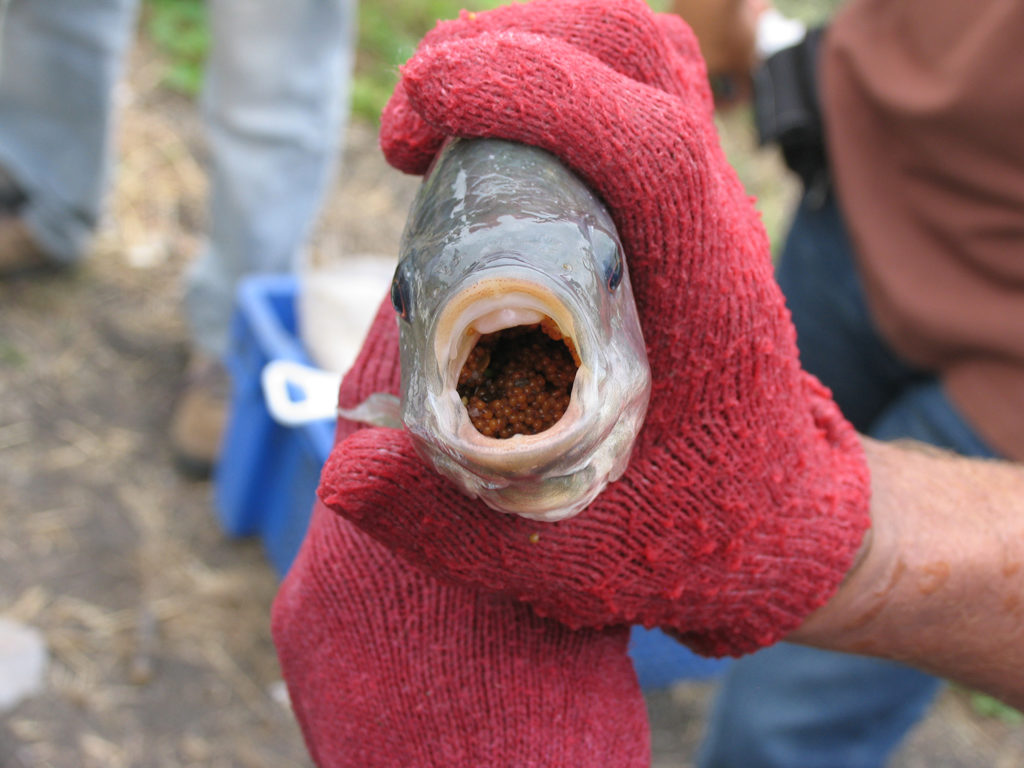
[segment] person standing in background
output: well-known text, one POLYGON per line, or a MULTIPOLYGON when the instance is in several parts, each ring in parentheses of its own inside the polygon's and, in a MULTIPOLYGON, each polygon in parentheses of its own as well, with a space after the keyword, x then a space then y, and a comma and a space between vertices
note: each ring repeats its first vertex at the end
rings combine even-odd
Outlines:
MULTIPOLYGON (((206 245, 185 276, 184 305, 192 342, 186 382, 171 424, 171 441, 179 466, 193 476, 204 476, 215 462, 227 408, 227 380, 221 361, 227 347, 236 286, 247 273, 286 273, 296 268, 335 169, 343 129, 347 120, 357 4, 349 0, 209 0, 212 45, 206 65, 201 105, 210 153, 210 228, 206 245)), ((138 0, 6 0, 0 32, 0 278, 74 264, 87 257, 110 183, 115 92, 135 30, 138 0)))
MULTIPOLYGON (((675 0, 673 11, 692 23, 713 78, 730 84, 725 97, 753 96, 762 139, 779 143, 790 166, 804 180, 805 192, 778 261, 777 277, 793 316, 802 366, 830 388, 840 408, 858 431, 883 440, 911 438, 971 456, 1024 459, 1024 144, 1017 129, 1024 112, 1024 70, 1013 65, 1024 9, 1019 3, 991 0, 969 6, 954 2, 849 0, 825 30, 799 34, 765 63, 757 32, 780 19, 762 0, 675 0), (799 108, 781 115, 779 104, 799 108)), ((703 768, 879 767, 927 710, 941 682, 917 670, 880 660, 781 644, 734 662, 721 684, 698 763, 703 768)))

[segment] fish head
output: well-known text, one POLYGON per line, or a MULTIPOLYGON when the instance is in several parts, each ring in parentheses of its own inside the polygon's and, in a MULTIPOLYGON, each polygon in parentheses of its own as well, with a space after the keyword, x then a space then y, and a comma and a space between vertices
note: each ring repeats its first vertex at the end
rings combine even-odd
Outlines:
POLYGON ((402 373, 402 418, 421 456, 466 492, 497 510, 549 522, 576 515, 625 470, 633 442, 641 427, 650 394, 650 372, 621 244, 605 208, 575 176, 542 151, 519 147, 511 160, 499 159, 481 184, 471 173, 454 173, 424 205, 447 199, 446 215, 420 216, 422 227, 408 226, 392 287, 392 300, 399 314, 402 373), (564 413, 543 430, 500 437, 483 433, 476 424, 459 381, 481 340, 526 327, 564 344, 575 370, 564 413), (514 162, 513 180, 501 176, 502 162, 514 162))

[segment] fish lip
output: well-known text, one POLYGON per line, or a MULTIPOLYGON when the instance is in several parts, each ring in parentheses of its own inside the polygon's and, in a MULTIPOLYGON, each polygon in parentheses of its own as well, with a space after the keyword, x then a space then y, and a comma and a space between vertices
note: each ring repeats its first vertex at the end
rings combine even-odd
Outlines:
POLYGON ((606 478, 598 478, 594 468, 588 465, 566 475, 552 475, 526 483, 509 485, 503 488, 483 490, 480 495, 489 506, 504 512, 511 512, 525 518, 546 523, 556 522, 575 516, 592 501, 604 487, 606 478))

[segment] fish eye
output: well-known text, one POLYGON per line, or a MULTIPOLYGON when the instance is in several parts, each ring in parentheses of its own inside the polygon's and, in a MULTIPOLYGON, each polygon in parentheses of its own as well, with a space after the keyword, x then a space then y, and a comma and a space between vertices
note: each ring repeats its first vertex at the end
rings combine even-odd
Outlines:
POLYGON ((402 320, 409 322, 411 318, 411 293, 408 279, 405 272, 400 265, 395 272, 392 282, 390 292, 391 302, 396 312, 402 320))
POLYGON ((623 261, 621 251, 618 247, 613 249, 612 257, 606 268, 606 286, 610 292, 614 292, 621 282, 623 275, 623 261))
POLYGON ((606 231, 599 227, 595 227, 590 230, 590 238, 597 263, 602 271, 605 284, 609 292, 614 292, 623 280, 624 270, 622 247, 617 237, 612 236, 606 231))

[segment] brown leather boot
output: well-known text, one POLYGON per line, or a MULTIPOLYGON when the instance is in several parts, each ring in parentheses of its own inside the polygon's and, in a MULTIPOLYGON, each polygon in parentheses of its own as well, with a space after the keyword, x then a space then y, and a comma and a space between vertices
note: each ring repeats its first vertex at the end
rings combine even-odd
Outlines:
POLYGON ((170 423, 170 439, 176 465, 183 474, 194 479, 204 479, 209 477, 218 459, 223 431, 227 420, 229 401, 229 379, 226 371, 219 361, 202 354, 194 354, 191 360, 186 375, 185 385, 170 423))
POLYGON ((10 214, 0 214, 0 279, 15 277, 46 271, 59 269, 64 265, 52 259, 39 245, 21 218, 10 214))

